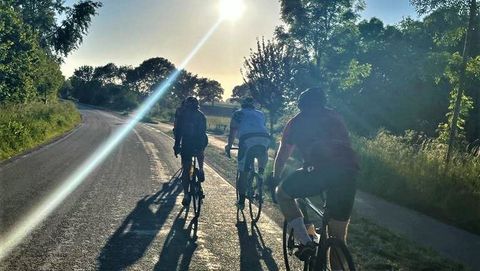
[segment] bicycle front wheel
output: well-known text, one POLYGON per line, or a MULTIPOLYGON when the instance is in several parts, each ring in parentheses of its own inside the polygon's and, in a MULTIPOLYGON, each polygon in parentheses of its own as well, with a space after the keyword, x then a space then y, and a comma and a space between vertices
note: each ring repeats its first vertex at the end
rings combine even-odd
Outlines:
POLYGON ((324 255, 322 255, 323 261, 322 259, 323 264, 321 266, 322 268, 316 270, 323 270, 327 271, 334 270, 353 271, 356 270, 353 261, 353 259, 347 247, 343 241, 339 239, 335 238, 328 238, 325 243, 324 255))
POLYGON ((263 202, 263 180, 259 175, 255 174, 252 177, 251 181, 249 182, 250 188, 250 194, 248 198, 249 202, 249 205, 250 215, 253 223, 255 223, 259 220, 261 213, 263 202))

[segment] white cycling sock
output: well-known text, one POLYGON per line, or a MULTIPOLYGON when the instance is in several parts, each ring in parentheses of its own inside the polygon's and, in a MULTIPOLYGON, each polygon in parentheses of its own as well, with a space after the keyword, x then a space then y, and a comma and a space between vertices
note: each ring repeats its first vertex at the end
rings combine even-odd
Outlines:
POLYGON ((287 228, 289 229, 293 229, 294 233, 294 237, 302 244, 304 245, 313 240, 311 238, 308 234, 305 226, 303 217, 298 217, 288 222, 287 228))

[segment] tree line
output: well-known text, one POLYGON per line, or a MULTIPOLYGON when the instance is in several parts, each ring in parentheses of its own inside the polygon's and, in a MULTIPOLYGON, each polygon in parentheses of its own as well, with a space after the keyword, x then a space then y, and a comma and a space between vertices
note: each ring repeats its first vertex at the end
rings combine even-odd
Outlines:
POLYGON ((60 68, 60 64, 67 55, 81 44, 84 36, 87 32, 93 17, 101 6, 101 2, 91 1, 80 1, 70 7, 60 0, 0 0, 0 105, 7 104, 28 103, 38 101, 46 103, 56 100, 58 92, 64 81, 60 68))
MULTIPOLYGON (((169 78, 176 70, 175 65, 168 60, 161 57, 156 57, 143 61, 138 67, 124 66, 118 66, 112 63, 100 67, 84 66, 77 68, 62 89, 61 96, 65 98, 71 98, 83 103, 107 107, 118 110, 131 110, 135 108, 154 91, 163 82, 169 78)), ((213 104, 221 99, 224 91, 219 82, 211 79, 201 77, 181 69, 180 74, 164 96, 156 105, 152 110, 152 114, 163 115, 165 116, 173 114, 175 108, 188 96, 197 96, 202 103, 209 103, 213 104)))
POLYGON ((455 138, 457 145, 478 143, 480 136, 480 27, 478 5, 476 0, 410 0, 424 18, 417 20, 406 18, 396 25, 386 25, 379 19, 360 20, 360 11, 365 8, 365 2, 356 0, 306 1, 280 0, 283 25, 276 28, 274 38, 270 40, 258 39, 257 45, 246 58, 242 70, 244 84, 234 87, 232 96, 234 100, 250 94, 269 112, 272 132, 278 119, 295 113, 294 102, 299 93, 307 87, 320 86, 328 93, 330 105, 342 113, 351 129, 358 135, 373 135, 380 129, 386 129, 398 135, 409 129, 447 143, 449 138, 455 138))

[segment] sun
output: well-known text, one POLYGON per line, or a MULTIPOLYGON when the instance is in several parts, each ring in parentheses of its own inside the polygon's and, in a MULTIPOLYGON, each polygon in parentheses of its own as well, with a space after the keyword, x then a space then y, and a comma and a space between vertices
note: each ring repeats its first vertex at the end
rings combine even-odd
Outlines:
POLYGON ((243 14, 245 10, 245 5, 243 1, 244 0, 220 0, 219 7, 220 15, 222 19, 227 20, 234 21, 240 18, 243 14))

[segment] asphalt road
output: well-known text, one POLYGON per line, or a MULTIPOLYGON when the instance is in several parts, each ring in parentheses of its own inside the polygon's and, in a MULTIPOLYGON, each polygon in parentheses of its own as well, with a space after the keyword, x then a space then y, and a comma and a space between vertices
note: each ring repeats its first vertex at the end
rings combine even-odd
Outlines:
MULTIPOLYGON (((189 238, 191 216, 186 216, 180 204, 182 195, 176 180, 171 178, 180 166, 171 149, 172 143, 169 137, 153 128, 140 124, 80 186, 18 246, 0 264, 0 270, 282 270, 281 229, 264 214, 256 228, 252 228, 248 219, 237 219, 235 205, 235 189, 210 168, 206 168, 206 181, 203 186, 206 193, 205 204, 199 221, 198 238, 195 242, 189 238)), ((15 228, 16 224, 57 187, 116 129, 125 121, 109 113, 93 109, 82 109, 83 125, 66 137, 25 156, 0 165, 0 240, 15 228)))

